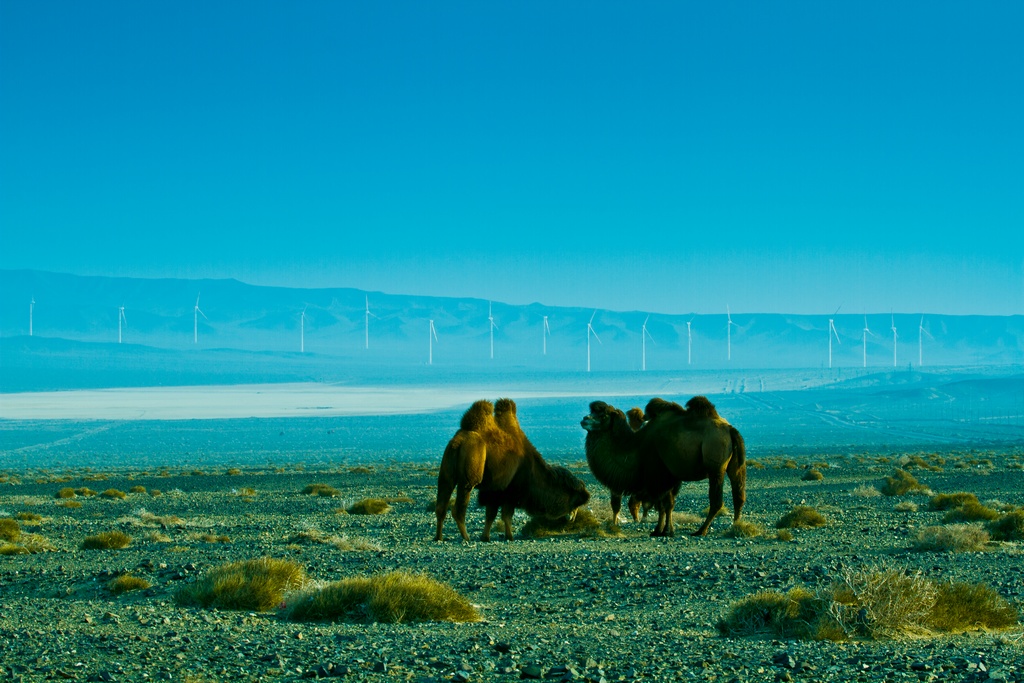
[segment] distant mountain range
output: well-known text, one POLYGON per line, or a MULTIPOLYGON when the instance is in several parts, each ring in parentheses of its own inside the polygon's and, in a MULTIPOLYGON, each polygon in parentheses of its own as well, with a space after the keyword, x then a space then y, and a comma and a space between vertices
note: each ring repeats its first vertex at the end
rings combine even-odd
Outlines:
MULTIPOLYGON (((0 269, 0 390, 36 387, 37 378, 51 374, 45 385, 60 384, 60 374, 79 377, 119 372, 135 386, 147 377, 159 383, 193 383, 188 375, 275 380, 315 379, 365 370, 403 374, 430 366, 437 373, 587 372, 588 357, 593 372, 671 372, 735 368, 829 368, 829 317, 770 313, 721 315, 669 315, 651 311, 612 311, 539 305, 518 306, 478 299, 389 294, 345 288, 311 289, 253 286, 235 280, 114 278, 0 269), (492 359, 490 314, 494 319, 492 359), (437 339, 429 332, 432 319, 437 339)), ((1024 316, 955 316, 914 313, 869 312, 833 315, 836 336, 831 337, 831 367, 835 371, 864 369, 888 368, 1024 365, 1024 316), (892 326, 898 334, 894 355, 892 326)))

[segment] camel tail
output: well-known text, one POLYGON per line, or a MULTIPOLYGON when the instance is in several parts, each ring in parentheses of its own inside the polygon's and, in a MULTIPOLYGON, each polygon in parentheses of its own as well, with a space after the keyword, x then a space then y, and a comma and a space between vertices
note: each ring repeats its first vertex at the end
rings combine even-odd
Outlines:
POLYGON ((739 431, 734 427, 730 425, 730 431, 733 448, 733 455, 736 460, 734 464, 735 468, 739 469, 745 467, 745 443, 743 438, 739 431))

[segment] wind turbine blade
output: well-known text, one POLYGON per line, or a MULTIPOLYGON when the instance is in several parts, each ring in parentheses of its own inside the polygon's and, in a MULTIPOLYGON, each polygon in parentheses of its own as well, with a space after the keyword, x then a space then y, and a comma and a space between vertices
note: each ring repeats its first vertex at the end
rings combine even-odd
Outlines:
POLYGON ((592 329, 594 328, 590 328, 592 333, 599 343, 602 343, 599 337, 596 332, 592 329))
POLYGON ((197 306, 196 311, 206 319, 208 320, 208 318, 197 306))
POLYGON ((589 322, 588 325, 592 325, 594 319, 596 315, 596 309, 593 313, 589 322))

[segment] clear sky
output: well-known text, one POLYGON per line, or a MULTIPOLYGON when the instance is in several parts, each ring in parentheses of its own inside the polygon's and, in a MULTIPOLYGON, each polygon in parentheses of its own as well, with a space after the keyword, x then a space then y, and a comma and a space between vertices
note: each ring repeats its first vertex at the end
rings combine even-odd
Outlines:
POLYGON ((131 276, 233 277, 256 284, 357 287, 396 293, 468 296, 504 301, 675 313, 756 312, 903 312, 1024 314, 1024 3, 1018 2, 477 2, 0 2, 0 267, 131 276))

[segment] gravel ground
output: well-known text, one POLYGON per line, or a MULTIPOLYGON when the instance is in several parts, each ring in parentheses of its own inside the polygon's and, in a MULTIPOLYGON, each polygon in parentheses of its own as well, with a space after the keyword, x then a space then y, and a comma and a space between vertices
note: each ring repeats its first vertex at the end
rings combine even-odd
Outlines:
MULTIPOLYGON (((1022 629, 898 640, 836 643, 721 637, 715 627, 733 601, 761 590, 823 585, 846 569, 887 566, 918 570, 936 580, 984 581, 1020 608, 1024 599, 1024 549, 1019 543, 993 543, 981 553, 921 553, 911 549, 918 529, 939 523, 942 513, 927 511, 927 496, 855 496, 856 487, 875 485, 896 467, 883 456, 866 455, 830 458, 822 481, 802 481, 803 470, 771 458, 749 472, 747 519, 769 528, 795 504, 812 505, 829 519, 826 527, 794 531, 794 540, 726 538, 729 521, 720 517, 707 538, 652 539, 647 535, 653 523, 623 523, 621 537, 561 536, 463 544, 449 518, 444 543, 433 542, 434 463, 325 471, 263 470, 151 473, 122 471, 69 473, 9 472, 0 487, 0 518, 31 511, 44 517, 37 525, 22 521, 22 531, 41 534, 56 547, 52 552, 0 557, 0 680, 195 681, 282 680, 332 676, 351 681, 491 681, 528 679, 599 681, 1024 681, 1022 629), (177 607, 173 597, 178 588, 225 562, 265 556, 294 559, 315 579, 327 581, 397 569, 424 572, 447 583, 480 607, 483 622, 396 624, 292 623, 275 614, 177 607), (79 498, 80 509, 61 508, 54 494, 64 486, 127 491, 135 485, 164 494, 132 493, 125 499, 79 498), (365 497, 408 498, 381 516, 356 516, 336 512, 365 497), (85 536, 118 528, 135 540, 124 550, 82 550, 85 536), (116 596, 105 588, 110 579, 127 571, 147 579, 153 587, 116 596), (342 551, 330 544, 296 543, 293 535, 304 532, 343 537, 371 549, 342 551), (341 491, 336 498, 303 495, 304 486, 325 483, 341 491), (181 525, 146 522, 148 515, 181 517, 181 525), (895 511, 897 502, 917 502, 918 511, 895 511), (209 543, 204 534, 229 538, 209 543)), ((942 472, 910 470, 935 492, 971 491, 984 500, 1024 505, 1024 473, 1019 452, 985 454, 947 453, 942 472)), ((703 483, 684 486, 676 511, 698 515, 706 505, 703 483)), ((609 499, 582 463, 573 465, 594 495, 589 507, 606 519, 609 499)), ((470 510, 469 531, 478 537, 484 513, 470 510)), ((697 525, 683 520, 678 529, 685 533, 697 525)), ((528 519, 516 515, 517 532, 528 519)))

